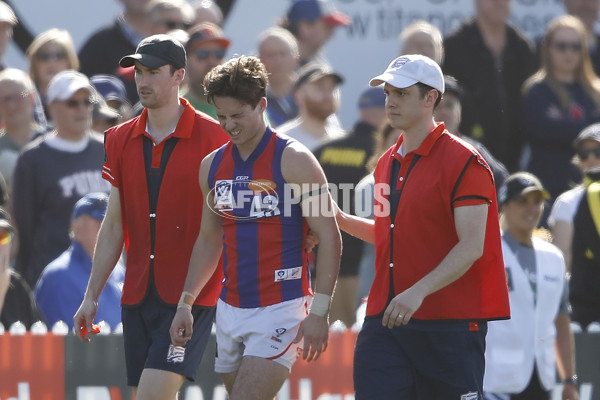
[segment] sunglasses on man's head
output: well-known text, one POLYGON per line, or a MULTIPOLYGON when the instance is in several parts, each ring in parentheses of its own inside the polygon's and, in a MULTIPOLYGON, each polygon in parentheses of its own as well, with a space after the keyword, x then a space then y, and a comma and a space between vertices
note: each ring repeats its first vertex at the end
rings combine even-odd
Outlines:
POLYGON ((200 60, 204 60, 208 59, 211 55, 215 57, 217 59, 221 59, 225 57, 226 51, 225 49, 207 50, 205 49, 199 49, 194 52, 196 58, 200 60))
POLYGON ((92 102, 89 98, 81 100, 74 99, 70 99, 65 101, 66 106, 70 108, 77 108, 82 105, 87 108, 91 106, 92 102))
POLYGON ((600 159, 600 147, 595 147, 597 148, 589 149, 581 149, 577 151, 577 155, 580 160, 587 160, 590 155, 594 154, 595 157, 600 159))
POLYGON ((41 61, 48 61, 53 59, 58 60, 62 60, 67 59, 67 53, 63 51, 58 51, 60 52, 40 52, 36 54, 36 59, 40 60, 41 61))
POLYGON ((567 50, 571 50, 575 52, 579 52, 582 48, 582 44, 579 42, 578 42, 557 41, 553 43, 553 47, 562 52, 566 51, 567 50))

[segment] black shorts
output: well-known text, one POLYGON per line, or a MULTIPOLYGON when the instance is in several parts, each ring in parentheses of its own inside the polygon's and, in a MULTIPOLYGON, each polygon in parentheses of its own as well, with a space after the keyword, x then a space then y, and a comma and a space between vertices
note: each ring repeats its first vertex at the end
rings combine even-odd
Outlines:
POLYGON ((424 321, 412 320, 407 324, 389 329, 383 326, 381 316, 366 318, 357 340, 354 358, 354 380, 356 400, 375 400, 384 399, 407 400, 434 400, 457 399, 479 400, 483 399, 483 379, 485 359, 485 338, 487 331, 487 321, 472 322, 452 321, 424 321))
POLYGON ((123 333, 128 385, 137 388, 143 369, 148 368, 170 371, 182 375, 193 382, 209 339, 215 316, 216 307, 205 307, 193 306, 192 313, 194 318, 193 333, 191 340, 186 344, 183 362, 168 362, 167 357, 171 343, 169 331, 177 306, 167 304, 158 298, 158 294, 151 292, 139 307, 123 307, 122 312, 123 333))

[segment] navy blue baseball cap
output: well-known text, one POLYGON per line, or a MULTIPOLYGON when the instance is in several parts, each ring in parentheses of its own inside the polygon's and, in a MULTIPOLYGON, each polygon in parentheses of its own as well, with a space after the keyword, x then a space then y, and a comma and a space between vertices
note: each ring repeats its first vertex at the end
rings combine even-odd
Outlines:
POLYGON ((333 4, 330 0, 297 0, 293 2, 287 14, 287 18, 290 23, 296 23, 302 21, 314 21, 322 18, 329 24, 335 26, 348 26, 351 22, 349 16, 336 10, 333 4))
POLYGON ((360 95, 358 103, 358 107, 360 110, 372 108, 385 108, 385 94, 382 87, 372 87, 367 89, 360 95))
POLYGON ((498 201, 500 205, 502 205, 510 201, 514 201, 531 192, 540 192, 543 198, 547 201, 551 197, 548 191, 543 186, 539 179, 533 174, 526 172, 517 172, 508 177, 498 192, 498 201))
POLYGON ((82 197, 74 206, 71 220, 74 220, 83 215, 88 215, 100 221, 104 219, 108 204, 108 195, 101 192, 96 192, 94 193, 90 193, 82 197))
POLYGON ((185 68, 187 59, 184 47, 180 42, 165 34, 157 34, 145 38, 139 44, 134 54, 125 56, 118 62, 120 66, 125 68, 133 66, 137 60, 147 68, 156 69, 166 65, 172 65, 178 69, 185 68))
POLYGON ((329 76, 333 78, 338 85, 343 83, 344 81, 343 77, 329 66, 324 64, 318 63, 312 63, 302 66, 298 72, 298 78, 294 86, 294 91, 298 90, 302 86, 307 83, 310 83, 318 80, 324 77, 329 76))
POLYGON ((90 77, 90 81, 101 96, 107 101, 117 101, 123 104, 124 103, 129 104, 126 88, 122 81, 116 76, 108 74, 98 74, 90 77))

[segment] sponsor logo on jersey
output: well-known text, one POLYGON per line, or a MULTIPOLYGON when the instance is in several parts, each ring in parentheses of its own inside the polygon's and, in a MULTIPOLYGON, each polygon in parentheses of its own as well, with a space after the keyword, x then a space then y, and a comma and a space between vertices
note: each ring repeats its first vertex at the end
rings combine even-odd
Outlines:
POLYGON ((286 328, 276 328, 275 330, 277 338, 278 337, 279 337, 284 334, 287 330, 286 328))
POLYGON ((302 277, 302 266, 298 267, 296 267, 285 269, 280 269, 275 271, 275 282, 279 282, 289 280, 294 280, 301 279, 302 277))
MULTIPOLYGON (((277 186, 275 182, 265 179, 249 180, 247 176, 239 176, 234 180, 216 180, 214 187, 211 191, 214 196, 214 200, 213 204, 209 204, 212 210, 222 217, 230 219, 256 219, 280 215, 281 213, 278 207, 279 203, 279 196, 275 190, 277 186)), ((207 195, 207 202, 209 198, 207 195)))
POLYGON ((462 395, 461 396, 460 400, 477 400, 479 399, 478 392, 470 392, 462 395))
POLYGON ((274 342, 282 343, 282 340, 275 336, 271 336, 271 340, 276 341, 274 342))

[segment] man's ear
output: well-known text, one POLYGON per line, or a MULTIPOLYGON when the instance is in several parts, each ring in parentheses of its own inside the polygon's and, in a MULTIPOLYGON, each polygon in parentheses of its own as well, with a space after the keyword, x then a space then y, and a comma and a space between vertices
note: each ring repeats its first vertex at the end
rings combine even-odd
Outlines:
POLYGON ((259 101, 258 106, 261 108, 259 109, 261 113, 266 111, 267 105, 267 101, 266 97, 262 97, 259 101))
POLYGON ((439 91, 433 89, 431 90, 430 90, 426 93, 425 98, 426 103, 432 107, 434 107, 435 104, 439 96, 441 95, 439 91))

